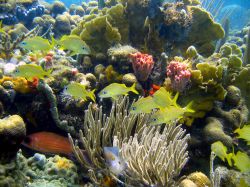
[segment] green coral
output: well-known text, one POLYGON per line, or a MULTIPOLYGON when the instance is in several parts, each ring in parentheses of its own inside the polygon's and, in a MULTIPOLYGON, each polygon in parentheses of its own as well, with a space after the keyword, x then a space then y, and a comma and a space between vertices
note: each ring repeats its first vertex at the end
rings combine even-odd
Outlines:
POLYGON ((187 40, 187 43, 194 45, 198 50, 200 54, 208 56, 212 54, 213 53, 215 49, 215 45, 214 41, 215 41, 224 37, 224 31, 221 25, 220 24, 215 22, 211 16, 210 13, 199 7, 195 6, 188 6, 188 12, 190 12, 192 16, 192 22, 187 40))
POLYGON ((223 75, 223 67, 220 65, 216 65, 212 63, 204 62, 205 63, 200 63, 196 65, 196 69, 191 70, 191 77, 192 87, 186 92, 184 96, 182 94, 180 98, 180 103, 184 106, 191 100, 193 101, 192 110, 193 108, 196 112, 190 115, 186 122, 188 126, 192 123, 194 118, 203 118, 208 111, 212 110, 213 106, 213 102, 216 100, 224 100, 224 99, 226 95, 226 91, 223 87, 222 85, 223 75))
MULTIPOLYGON (((250 108, 250 94, 249 96, 250 88, 250 65, 246 65, 248 66, 243 67, 239 72, 235 73, 232 80, 232 84, 240 89, 243 97, 245 99, 247 107, 250 108)), ((249 113, 248 117, 250 115, 249 113)))
POLYGON ((99 53, 106 53, 109 48, 114 44, 118 43, 122 43, 128 41, 128 26, 127 21, 125 18, 125 10, 123 5, 119 4, 109 9, 106 8, 97 15, 93 15, 85 16, 83 20, 71 33, 74 34, 80 35, 83 40, 89 45, 94 54, 99 53))

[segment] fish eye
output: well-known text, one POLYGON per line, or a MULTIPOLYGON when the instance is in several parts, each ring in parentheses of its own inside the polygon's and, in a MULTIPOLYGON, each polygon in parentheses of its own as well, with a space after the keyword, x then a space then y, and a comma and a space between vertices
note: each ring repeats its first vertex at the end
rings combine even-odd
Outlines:
POLYGON ((20 70, 16 69, 15 72, 18 73, 19 71, 20 70))
POLYGON ((155 118, 152 119, 153 123, 154 122, 158 120, 155 118))
POLYGON ((107 94, 107 92, 105 91, 103 91, 103 94, 107 94))
POLYGON ((132 110, 136 110, 136 107, 134 106, 133 105, 132 110))
POLYGON ((68 87, 65 87, 65 90, 68 90, 68 87))
POLYGON ((26 45, 27 43, 23 41, 24 42, 21 42, 22 45, 26 45))

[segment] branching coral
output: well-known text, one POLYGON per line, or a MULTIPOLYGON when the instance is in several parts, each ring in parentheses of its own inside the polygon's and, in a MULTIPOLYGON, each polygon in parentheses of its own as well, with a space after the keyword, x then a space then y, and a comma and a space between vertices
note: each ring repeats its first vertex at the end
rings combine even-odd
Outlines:
MULTIPOLYGON (((83 148, 86 150, 89 157, 93 164, 88 163, 85 158, 78 146, 74 146, 74 151, 78 159, 85 168, 90 169, 100 169, 105 168, 105 162, 102 156, 103 151, 102 148, 106 146, 112 146, 113 138, 115 135, 121 141, 129 138, 132 133, 132 130, 136 127, 135 131, 138 132, 146 122, 149 116, 144 114, 132 114, 128 112, 129 108, 129 102, 127 97, 125 97, 115 102, 113 102, 109 117, 105 116, 107 115, 103 113, 102 105, 99 109, 93 110, 94 105, 92 104, 88 105, 88 110, 85 111, 84 122, 82 129, 80 132, 80 141, 83 145, 83 148)), ((71 142, 73 146, 73 141, 71 138, 71 142)))
POLYGON ((162 131, 160 127, 147 127, 146 125, 149 115, 143 114, 132 114, 128 112, 129 104, 128 98, 125 97, 113 103, 109 117, 102 113, 102 106, 98 109, 94 110, 92 104, 89 105, 88 110, 85 111, 85 117, 83 126, 79 136, 79 142, 83 145, 84 153, 77 144, 73 140, 70 136, 70 141, 77 160, 82 164, 83 168, 88 170, 89 176, 95 183, 100 185, 100 175, 105 176, 110 175, 114 177, 107 164, 103 156, 103 148, 106 147, 115 146, 120 148, 121 157, 128 163, 128 168, 125 169, 125 175, 128 179, 127 184, 134 184, 151 185, 155 184, 161 186, 170 186, 174 184, 174 177, 177 177, 180 171, 185 164, 188 158, 187 150, 187 142, 189 135, 184 136, 185 132, 180 126, 166 126, 162 131))
POLYGON ((175 186, 176 184, 173 178, 179 175, 181 170, 184 166, 188 160, 187 143, 188 138, 189 140, 189 135, 185 135, 185 131, 180 126, 166 125, 162 131, 160 127, 151 126, 143 128, 142 132, 140 134, 136 134, 132 137, 126 142, 120 142, 117 138, 114 145, 115 146, 123 145, 121 147, 121 155, 126 161, 128 165, 128 169, 126 173, 128 177, 131 182, 140 183, 145 185, 154 186, 175 186))

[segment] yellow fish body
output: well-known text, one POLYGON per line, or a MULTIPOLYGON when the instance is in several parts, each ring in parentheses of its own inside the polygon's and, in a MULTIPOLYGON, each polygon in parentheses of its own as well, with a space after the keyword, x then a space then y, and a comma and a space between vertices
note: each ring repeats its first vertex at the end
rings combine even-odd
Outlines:
POLYGON ((192 102, 190 102, 186 107, 182 108, 179 106, 170 106, 158 111, 151 116, 149 124, 152 125, 158 125, 164 123, 171 123, 182 118, 183 118, 185 113, 191 113, 195 112, 194 110, 190 109, 190 107, 192 104, 192 102))
POLYGON ((138 101, 134 102, 131 107, 130 113, 135 113, 133 114, 140 113, 151 113, 153 109, 159 108, 160 107, 156 104, 151 96, 149 96, 147 97, 138 99, 138 101))
POLYGON ((127 95, 130 91, 136 94, 139 94, 137 90, 135 88, 135 83, 130 87, 126 87, 126 85, 125 84, 113 83, 109 85, 99 92, 98 96, 101 98, 112 98, 116 100, 119 96, 123 95, 127 95))
POLYGON ((165 108, 172 105, 173 106, 177 106, 177 102, 176 104, 179 94, 180 93, 176 93, 175 97, 173 98, 172 99, 171 93, 166 90, 165 88, 161 87, 160 89, 155 92, 152 96, 154 101, 159 107, 164 108, 165 108))
POLYGON ((54 42, 50 43, 48 39, 45 39, 39 36, 35 36, 35 37, 28 38, 23 41, 19 44, 20 47, 27 50, 36 51, 48 52, 50 50, 54 48, 54 42))
POLYGON ((90 48, 88 46, 79 36, 75 35, 64 35, 57 44, 61 46, 63 49, 70 50, 71 52, 70 56, 73 56, 77 54, 83 54, 87 55, 91 53, 90 48))
POLYGON ((24 65, 18 66, 13 75, 15 76, 13 77, 23 77, 27 79, 29 81, 33 81, 33 78, 37 78, 42 79, 45 77, 49 77, 51 73, 51 71, 47 71, 43 70, 44 69, 40 66, 33 64, 28 64, 24 65))
POLYGON ((86 100, 87 96, 88 97, 93 101, 95 102, 95 96, 94 91, 96 90, 94 90, 90 92, 87 90, 85 86, 79 83, 72 83, 68 85, 64 88, 64 94, 69 95, 76 99, 79 99, 86 100))

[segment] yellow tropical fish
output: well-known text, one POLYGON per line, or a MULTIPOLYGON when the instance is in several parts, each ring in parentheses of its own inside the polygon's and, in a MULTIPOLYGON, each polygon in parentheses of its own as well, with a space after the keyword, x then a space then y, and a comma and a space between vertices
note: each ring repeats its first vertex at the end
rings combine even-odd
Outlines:
POLYGON ((191 113, 195 112, 194 110, 190 109, 192 102, 190 102, 186 107, 182 108, 179 106, 170 106, 156 112, 151 116, 149 124, 152 125, 158 125, 164 123, 171 123, 184 117, 185 113, 191 113))
POLYGON ((76 99, 79 99, 86 100, 87 96, 88 97, 93 101, 95 102, 95 93, 94 95, 95 90, 92 90, 91 92, 87 90, 85 86, 79 83, 72 83, 68 85, 64 88, 64 94, 69 95, 76 99))
POLYGON ((77 54, 83 54, 87 55, 91 53, 90 48, 88 46, 79 36, 75 35, 65 35, 56 43, 59 45, 64 49, 72 51, 71 52, 70 56, 73 56, 77 54))
POLYGON ((250 172, 250 157, 245 153, 240 151, 239 150, 235 156, 235 153, 232 157, 232 158, 234 162, 234 166, 236 166, 238 170, 239 169, 242 172, 250 172))
POLYGON ((13 75, 15 77, 23 77, 27 79, 29 81, 33 81, 33 78, 37 78, 42 79, 45 77, 49 77, 52 71, 51 69, 51 71, 47 71, 43 70, 44 69, 40 66, 33 64, 28 64, 24 65, 18 66, 13 75))
POLYGON ((39 36, 35 36, 35 37, 28 38, 23 41, 19 44, 20 47, 27 50, 36 51, 48 52, 50 50, 54 48, 54 39, 52 39, 52 43, 50 43, 48 39, 45 39, 39 36))
POLYGON ((156 104, 151 96, 149 96, 147 97, 138 99, 137 101, 132 104, 131 108, 130 113, 135 113, 133 114, 140 113, 151 113, 153 109, 159 108, 160 107, 156 104))
POLYGON ((215 155, 219 157, 222 161, 225 161, 225 158, 231 167, 232 166, 232 162, 231 159, 232 155, 230 152, 228 155, 227 151, 227 147, 220 141, 218 141, 214 143, 211 146, 211 151, 215 153, 215 155))
POLYGON ((239 128, 234 131, 234 133, 237 133, 238 134, 238 138, 240 138, 246 141, 247 141, 247 145, 250 145, 250 125, 244 125, 243 128, 239 128))
POLYGON ((136 84, 135 83, 130 87, 126 87, 126 85, 125 84, 113 83, 109 85, 99 92, 98 96, 101 98, 112 98, 116 100, 119 96, 123 95, 127 95, 130 91, 136 94, 139 94, 137 90, 135 88, 136 84))
POLYGON ((177 102, 176 104, 179 94, 180 93, 176 93, 175 97, 173 98, 172 99, 171 93, 167 91, 164 87, 161 87, 160 89, 155 92, 152 96, 155 103, 162 108, 165 108, 172 105, 175 106, 177 106, 177 102))

